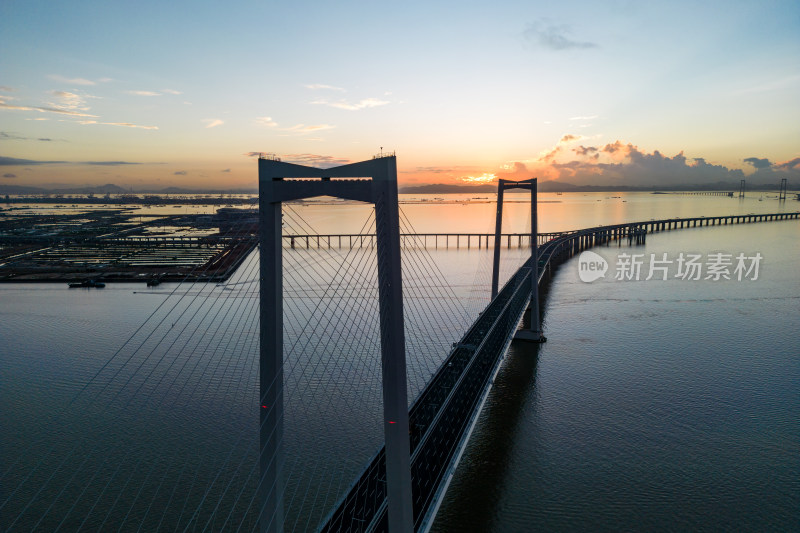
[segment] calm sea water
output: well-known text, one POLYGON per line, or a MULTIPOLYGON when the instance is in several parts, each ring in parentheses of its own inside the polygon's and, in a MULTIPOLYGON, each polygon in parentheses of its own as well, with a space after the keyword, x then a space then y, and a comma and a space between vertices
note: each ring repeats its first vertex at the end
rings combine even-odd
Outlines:
MULTIPOLYGON (((800 345, 796 336, 800 306, 798 224, 792 221, 686 230, 649 236, 646 247, 594 249, 612 265, 606 277, 589 284, 579 281, 576 258, 560 267, 547 297, 544 326, 550 341, 539 350, 513 345, 433 527, 438 531, 621 530, 790 530, 796 525, 800 502, 800 345), (650 254, 762 253, 758 281, 615 280, 613 266, 620 252, 650 254)), ((0 285, 0 427, 3 500, 12 496, 0 515, 0 526, 26 532, 37 525, 43 530, 229 529, 234 525, 252 529, 257 399, 257 262, 254 255, 225 286, 162 286, 154 290, 113 283, 101 291, 70 291, 63 285, 0 285), (220 502, 217 508, 194 514, 200 501, 220 502)), ((340 277, 335 257, 297 250, 287 257, 287 343, 296 347, 287 369, 287 470, 290 474, 287 523, 298 532, 315 526, 380 444, 380 391, 375 296, 362 291, 375 274, 368 252, 350 256, 351 278, 361 280, 361 297, 345 290, 326 295, 327 281, 340 277)), ((410 395, 417 393, 461 331, 462 321, 486 305, 490 253, 473 249, 431 251, 431 256, 452 289, 430 289, 439 281, 420 254, 405 262, 410 395)), ((797 210, 800 203, 640 194, 541 195, 540 226, 542 232, 653 218, 797 210)), ((436 206, 432 201, 402 205, 416 232, 492 232, 495 205, 462 197, 436 206)), ((370 208, 352 205, 314 205, 292 209, 322 233, 360 230, 370 208)), ((529 214, 524 195, 506 208, 505 231, 525 231, 529 214)), ((526 251, 503 250, 504 272, 511 273, 526 251)))

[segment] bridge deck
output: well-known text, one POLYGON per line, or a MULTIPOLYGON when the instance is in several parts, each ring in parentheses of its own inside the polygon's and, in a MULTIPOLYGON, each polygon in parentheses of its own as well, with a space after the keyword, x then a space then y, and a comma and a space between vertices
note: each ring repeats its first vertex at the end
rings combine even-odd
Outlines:
MULTIPOLYGON (((415 530, 424 531, 429 527, 452 472, 455 467, 496 372, 530 298, 532 285, 529 260, 510 279, 454 348, 410 408, 410 431, 413 507, 415 530)), ((539 248, 539 288, 549 282, 553 268, 584 248, 649 232, 709 225, 795 219, 800 218, 800 212, 775 214, 659 220, 593 227, 583 230, 554 234, 539 248)), ((320 527, 320 531, 388 532, 386 498, 384 449, 381 449, 320 527)))

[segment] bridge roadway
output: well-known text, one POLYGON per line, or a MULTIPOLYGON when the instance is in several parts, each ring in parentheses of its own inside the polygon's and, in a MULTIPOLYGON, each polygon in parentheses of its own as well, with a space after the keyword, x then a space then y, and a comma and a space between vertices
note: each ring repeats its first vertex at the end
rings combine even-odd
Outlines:
MULTIPOLYGON (((451 352, 410 408, 409 417, 414 525, 415 531, 426 531, 430 526, 489 390, 504 354, 514 335, 531 295, 531 267, 529 259, 509 280, 451 352)), ((549 282, 554 267, 586 248, 616 240, 620 241, 651 232, 700 226, 798 219, 800 212, 771 214, 655 220, 603 226, 549 235, 550 239, 539 246, 539 276, 537 281, 540 289, 549 282)), ((383 447, 323 522, 320 532, 388 532, 385 475, 385 457, 383 447)))

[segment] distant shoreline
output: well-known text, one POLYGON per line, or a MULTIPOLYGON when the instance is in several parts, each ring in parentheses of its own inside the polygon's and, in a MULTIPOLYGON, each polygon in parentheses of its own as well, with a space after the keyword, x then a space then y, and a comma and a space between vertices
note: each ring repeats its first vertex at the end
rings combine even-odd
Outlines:
MULTIPOLYGON (((175 197, 191 195, 217 195, 221 198, 227 196, 258 195, 258 188, 247 188, 223 190, 215 189, 185 189, 173 187, 159 190, 144 190, 136 191, 128 190, 113 184, 98 186, 82 186, 71 188, 59 188, 47 189, 38 187, 0 184, 0 202, 7 196, 44 197, 58 195, 75 197, 91 195, 97 197, 109 195, 114 197, 154 195, 175 197)), ((740 183, 720 182, 704 184, 682 184, 674 186, 629 186, 601 185, 575 185, 570 183, 555 181, 541 181, 538 188, 539 192, 692 192, 706 191, 738 192, 740 183)), ((475 185, 451 184, 399 185, 399 194, 479 194, 496 193, 497 183, 475 185)), ((746 192, 764 192, 777 191, 781 188, 779 183, 762 185, 746 184, 746 192)), ((788 183, 788 190, 792 192, 800 192, 800 183, 788 183)))

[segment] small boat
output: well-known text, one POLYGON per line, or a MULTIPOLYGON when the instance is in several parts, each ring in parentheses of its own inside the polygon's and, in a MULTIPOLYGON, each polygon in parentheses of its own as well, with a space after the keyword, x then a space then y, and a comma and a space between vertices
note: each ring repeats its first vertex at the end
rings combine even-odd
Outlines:
POLYGON ((105 283, 97 281, 93 279, 88 279, 90 280, 85 280, 81 282, 77 282, 69 283, 69 288, 105 288, 105 283))

